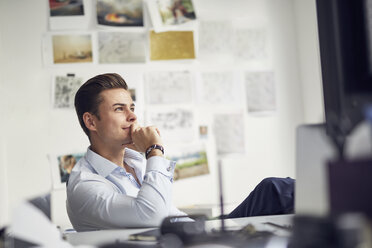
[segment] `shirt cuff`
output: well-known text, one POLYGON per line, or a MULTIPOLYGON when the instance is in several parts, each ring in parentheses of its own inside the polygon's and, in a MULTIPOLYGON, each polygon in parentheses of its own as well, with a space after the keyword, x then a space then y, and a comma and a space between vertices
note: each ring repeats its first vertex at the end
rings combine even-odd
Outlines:
POLYGON ((172 179, 170 180, 173 181, 173 175, 176 163, 175 161, 171 161, 160 156, 152 156, 147 160, 146 173, 153 171, 159 172, 164 175, 172 179))

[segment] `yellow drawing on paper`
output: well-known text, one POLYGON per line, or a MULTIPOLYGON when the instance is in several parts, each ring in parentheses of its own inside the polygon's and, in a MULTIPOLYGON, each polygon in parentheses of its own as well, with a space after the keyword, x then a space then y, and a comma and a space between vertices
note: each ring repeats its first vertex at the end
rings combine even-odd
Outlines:
POLYGON ((194 59, 195 57, 193 33, 193 31, 173 31, 157 33, 150 31, 150 60, 165 60, 188 59, 194 59))

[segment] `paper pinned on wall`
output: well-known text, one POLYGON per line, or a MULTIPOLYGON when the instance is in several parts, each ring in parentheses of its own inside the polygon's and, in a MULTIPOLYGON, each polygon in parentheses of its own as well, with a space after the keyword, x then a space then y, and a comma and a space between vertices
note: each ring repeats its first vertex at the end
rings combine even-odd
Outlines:
POLYGON ((167 158, 172 161, 176 161, 176 165, 174 173, 174 180, 178 180, 186 178, 209 174, 208 160, 207 155, 206 149, 204 144, 200 142, 194 143, 183 145, 172 146, 172 148, 167 148, 168 152, 166 154, 167 158))
POLYGON ((227 155, 239 153, 245 153, 245 131, 244 118, 243 114, 238 113, 236 114, 218 114, 214 115, 213 122, 213 129, 215 137, 216 142, 217 154, 220 155, 227 155))
POLYGON ((88 0, 63 1, 49 0, 49 28, 52 30, 82 29, 87 29, 89 26, 89 22, 91 15, 91 9, 92 1, 88 0))
POLYGON ((210 59, 215 61, 213 62, 219 62, 215 60, 216 57, 221 58, 221 61, 226 62, 226 59, 232 60, 232 51, 233 33, 232 22, 229 20, 200 20, 199 27, 199 57, 202 59, 210 59))
POLYGON ((145 62, 146 58, 145 49, 145 34, 142 32, 98 32, 99 56, 99 63, 105 64, 114 63, 128 63, 145 62))
POLYGON ((66 153, 57 155, 55 154, 50 154, 48 155, 50 163, 53 186, 54 189, 63 188, 65 188, 71 171, 78 161, 83 157, 85 153, 83 152, 74 152, 70 153, 66 153))
POLYGON ((269 57, 268 40, 268 36, 267 32, 265 28, 255 28, 238 28, 234 30, 234 55, 236 62, 241 63, 267 63, 269 57))
POLYGON ((126 27, 130 26, 141 27, 144 25, 143 18, 143 5, 142 0, 114 0, 116 1, 108 0, 97 0, 96 8, 97 12, 97 21, 98 25, 102 25, 110 27, 126 27))
POLYGON ((59 75, 57 75, 53 77, 52 95, 52 104, 53 108, 60 109, 73 109, 74 107, 74 98, 76 93, 79 88, 83 83, 83 78, 81 77, 77 77, 76 78, 74 74, 69 74, 65 76, 59 75))
POLYGON ((246 90, 247 106, 248 112, 271 112, 276 110, 276 97, 274 75, 273 71, 261 71, 259 72, 245 72, 245 84, 246 90))
POLYGON ((145 123, 144 110, 145 106, 144 91, 143 87, 144 81, 144 76, 142 72, 126 70, 123 73, 119 72, 119 73, 127 83, 129 92, 131 93, 132 100, 134 101, 135 105, 135 110, 134 112, 137 117, 138 124, 139 123, 142 127, 145 123))
POLYGON ((211 105, 237 105, 241 106, 243 103, 241 82, 237 80, 235 76, 233 71, 204 71, 199 74, 201 82, 198 82, 196 91, 198 95, 198 102, 202 104, 211 105))
MULTIPOLYGON (((52 60, 54 64, 77 63, 93 63, 93 54, 92 35, 89 33, 74 33, 58 34, 54 33, 49 37, 51 40, 52 60)), ((49 48, 45 51, 48 52, 49 48)))
POLYGON ((199 128, 199 138, 202 139, 208 139, 208 126, 206 125, 200 125, 199 128))
POLYGON ((192 103, 192 89, 193 77, 191 72, 187 71, 154 71, 152 72, 148 72, 145 77, 146 82, 146 86, 147 104, 175 104, 192 103))
POLYGON ((155 32, 163 32, 165 31, 193 29, 195 26, 196 15, 195 13, 194 6, 191 0, 146 0, 147 9, 149 13, 152 24, 154 28, 155 32))
POLYGON ((183 108, 169 110, 160 109, 158 110, 152 109, 147 113, 147 117, 146 121, 147 125, 151 125, 155 126, 160 130, 161 136, 165 142, 189 142, 193 141, 194 137, 194 114, 191 110, 183 108))
POLYGON ((154 31, 150 31, 150 60, 170 60, 191 59, 195 59, 194 36, 192 31, 172 31, 160 33, 155 33, 154 31))

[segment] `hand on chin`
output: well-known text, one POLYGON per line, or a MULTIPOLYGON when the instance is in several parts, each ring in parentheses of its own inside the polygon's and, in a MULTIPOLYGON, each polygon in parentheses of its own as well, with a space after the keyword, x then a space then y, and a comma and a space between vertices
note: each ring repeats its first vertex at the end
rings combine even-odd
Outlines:
POLYGON ((137 149, 133 142, 131 140, 130 142, 122 144, 125 148, 127 148, 137 151, 137 149))

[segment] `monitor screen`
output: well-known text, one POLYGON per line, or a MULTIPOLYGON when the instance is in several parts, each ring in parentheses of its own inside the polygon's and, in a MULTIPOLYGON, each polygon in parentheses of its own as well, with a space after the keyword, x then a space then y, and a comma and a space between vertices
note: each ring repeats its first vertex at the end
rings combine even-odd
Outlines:
POLYGON ((320 51, 326 122, 327 133, 338 146, 342 146, 345 138, 363 118, 364 109, 372 102, 372 0, 358 0, 354 1, 346 0, 317 0, 317 7, 318 27, 320 51))

